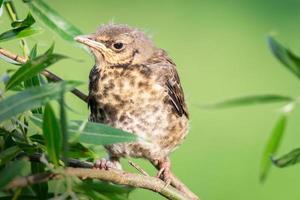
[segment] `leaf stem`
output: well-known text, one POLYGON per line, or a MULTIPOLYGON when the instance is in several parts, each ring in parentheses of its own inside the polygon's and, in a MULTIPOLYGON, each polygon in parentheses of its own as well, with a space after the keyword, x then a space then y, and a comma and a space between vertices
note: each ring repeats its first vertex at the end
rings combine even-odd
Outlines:
MULTIPOLYGON (((4 3, 6 10, 7 11, 10 18, 12 22, 14 22, 18 20, 19 20, 16 9, 12 1, 5 1, 4 3)), ((29 49, 27 44, 25 40, 26 39, 21 39, 20 44, 22 48, 24 57, 26 57, 27 58, 29 54, 29 49)))

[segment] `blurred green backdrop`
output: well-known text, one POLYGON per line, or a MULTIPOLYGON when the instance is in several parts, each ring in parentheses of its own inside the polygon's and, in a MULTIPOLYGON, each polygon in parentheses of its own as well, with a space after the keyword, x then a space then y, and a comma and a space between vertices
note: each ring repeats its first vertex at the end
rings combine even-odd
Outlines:
MULTIPOLYGON (((151 35, 158 46, 166 49, 177 64, 179 72, 191 114, 191 126, 189 135, 183 145, 172 154, 173 170, 184 182, 204 200, 227 200, 232 199, 255 200, 279 200, 284 199, 295 200, 300 198, 299 184, 300 184, 299 166, 282 169, 273 168, 267 181, 263 184, 259 183, 258 174, 259 164, 262 152, 273 125, 277 118, 277 110, 281 105, 277 104, 208 111, 200 109, 199 105, 232 97, 250 94, 277 93, 295 96, 300 93, 300 82, 279 64, 269 51, 265 41, 266 35, 273 31, 278 34, 277 38, 296 52, 300 52, 300 1, 294 0, 279 1, 273 0, 250 0, 246 1, 230 0, 192 1, 126 0, 89 0, 83 1, 61 0, 52 0, 47 2, 62 15, 85 33, 89 33, 95 30, 100 24, 112 21, 116 23, 124 23, 141 28, 151 35)), ((52 42, 56 42, 55 51, 76 58, 61 61, 50 69, 65 79, 75 79, 87 82, 89 71, 93 64, 93 59, 83 51, 62 40, 53 32, 48 29, 36 38, 27 38, 30 46, 38 42, 40 52, 48 48, 52 42)), ((284 153, 300 145, 300 128, 299 124, 300 112, 296 109, 290 117, 286 135, 279 152, 284 153)), ((70 95, 67 103, 82 114, 69 113, 69 118, 86 118, 88 114, 87 106, 70 95)), ((136 190, 131 194, 131 199, 158 199, 162 197, 144 190, 136 190)), ((0 19, 0 33, 10 28, 5 12, 0 19)), ((5 48, 21 53, 19 46, 16 42, 7 42, 0 45, 5 48)), ((28 8, 22 4, 20 0, 16 0, 17 8, 22 18, 26 16, 28 8)), ((137 160, 149 172, 154 173, 153 169, 148 162, 137 160)), ((1 74, 8 68, 15 68, 0 61, 0 70, 1 74)), ((126 169, 133 171, 128 165, 126 161, 122 161, 126 169)), ((87 84, 80 88, 87 92, 87 84)))

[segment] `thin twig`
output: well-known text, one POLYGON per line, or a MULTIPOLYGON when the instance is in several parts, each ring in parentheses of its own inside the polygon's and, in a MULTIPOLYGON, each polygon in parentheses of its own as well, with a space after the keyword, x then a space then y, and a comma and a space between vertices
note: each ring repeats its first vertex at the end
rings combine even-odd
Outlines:
MULTIPOLYGON (((24 64, 27 62, 27 59, 2 48, 0 48, 0 54, 19 63, 24 64)), ((41 73, 50 80, 54 82, 58 82, 63 80, 62 79, 56 75, 51 72, 47 70, 45 70, 41 72, 41 73)), ((75 89, 71 91, 72 93, 85 102, 87 102, 88 97, 84 93, 77 89, 75 89)))
POLYGON ((149 174, 138 165, 132 161, 130 160, 128 161, 131 166, 132 166, 138 171, 142 174, 146 176, 151 176, 149 174))

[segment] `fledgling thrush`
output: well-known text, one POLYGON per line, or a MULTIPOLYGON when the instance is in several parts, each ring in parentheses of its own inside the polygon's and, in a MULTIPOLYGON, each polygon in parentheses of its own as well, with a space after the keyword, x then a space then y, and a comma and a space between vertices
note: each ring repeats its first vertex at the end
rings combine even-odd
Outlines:
POLYGON ((120 168, 119 159, 127 156, 139 158, 146 158, 159 169, 158 176, 166 181, 170 179, 170 161, 168 157, 171 152, 180 144, 187 134, 188 128, 188 111, 185 102, 183 92, 177 72, 175 63, 169 58, 166 52, 162 49, 155 47, 151 39, 138 29, 123 25, 110 24, 101 26, 98 31, 92 34, 83 36, 77 36, 75 40, 88 46, 95 58, 95 64, 90 73, 89 78, 89 93, 88 104, 90 108, 90 121, 108 124, 113 127, 121 129, 130 132, 144 138, 135 142, 114 144, 105 146, 109 154, 109 160, 101 159, 95 163, 95 168, 106 169, 115 167, 120 168))

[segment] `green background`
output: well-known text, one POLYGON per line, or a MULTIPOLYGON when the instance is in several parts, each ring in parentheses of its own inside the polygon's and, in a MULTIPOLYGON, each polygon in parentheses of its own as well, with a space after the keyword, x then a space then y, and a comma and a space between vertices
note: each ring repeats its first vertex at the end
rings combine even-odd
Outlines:
MULTIPOLYGON (((262 105, 218 110, 201 110, 200 105, 242 95, 272 93, 296 96, 300 91, 300 81, 281 66, 269 51, 266 42, 266 36, 271 33, 275 33, 277 38, 296 52, 300 52, 300 32, 299 28, 300 8, 300 1, 295 0, 277 1, 265 0, 225 1, 167 1, 151 0, 147 1, 95 0, 76 1, 72 0, 52 0, 47 2, 62 15, 85 33, 93 32, 101 24, 111 22, 124 23, 141 28, 153 37, 156 44, 167 51, 177 64, 191 116, 191 123, 189 135, 183 145, 172 154, 172 168, 174 173, 204 200, 254 200, 279 200, 283 199, 296 200, 300 198, 300 183, 299 166, 282 169, 273 168, 267 180, 264 184, 259 183, 259 165, 262 152, 271 130, 278 116, 278 110, 283 104, 262 105)), ((36 37, 26 39, 31 46, 38 42, 40 52, 46 50, 54 40, 56 44, 55 51, 69 56, 74 59, 62 60, 50 69, 65 79, 72 79, 81 80, 87 83, 88 75, 94 61, 90 56, 80 49, 64 41, 49 29, 45 29, 44 33, 36 37)), ((299 121, 300 113, 297 109, 290 115, 286 135, 278 153, 283 154, 295 147, 299 147, 300 131, 299 121)), ((69 95, 68 104, 81 114, 69 113, 69 118, 87 118, 88 114, 87 105, 69 95)), ((136 190, 131 194, 130 199, 161 199, 157 194, 143 190, 136 190)), ((21 53, 19 46, 15 41, 2 43, 2 47, 21 53)), ((10 28, 5 11, 0 20, 0 33, 10 28)), ((21 19, 26 16, 28 8, 18 0, 17 6, 21 19)), ((148 162, 138 159, 137 162, 153 175, 155 172, 148 162)), ((0 61, 0 69, 1 75, 6 69, 15 67, 0 61)), ((123 163, 126 169, 133 171, 125 160, 123 163)), ((80 88, 87 92, 87 84, 80 88)))

